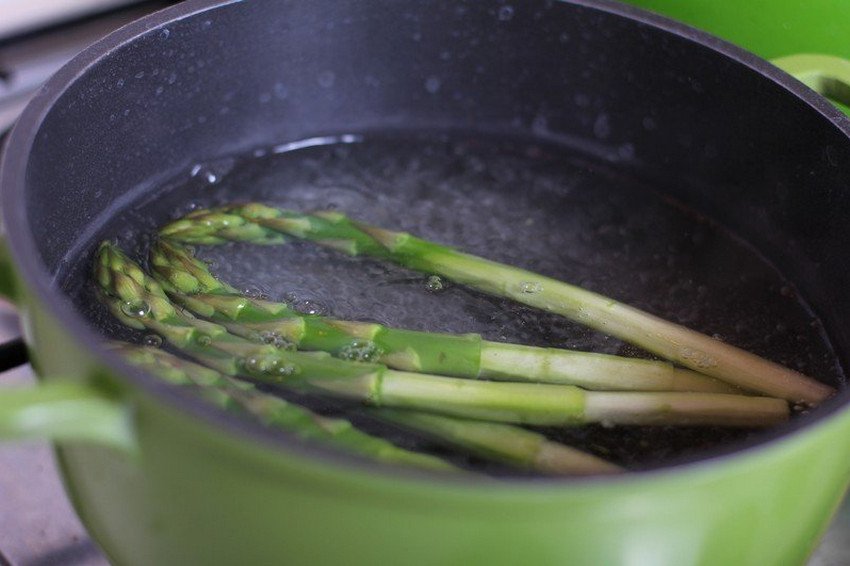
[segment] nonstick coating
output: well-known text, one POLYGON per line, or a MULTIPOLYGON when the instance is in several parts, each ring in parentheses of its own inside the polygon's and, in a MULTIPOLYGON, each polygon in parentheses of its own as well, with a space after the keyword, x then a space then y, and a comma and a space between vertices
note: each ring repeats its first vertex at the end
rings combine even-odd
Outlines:
MULTIPOLYGON (((771 66, 697 32, 609 3, 524 2, 513 6, 493 1, 440 3, 323 1, 226 3, 213 10, 162 24, 123 46, 96 47, 52 82, 20 121, 7 165, 29 152, 25 170, 10 164, 4 172, 3 213, 15 259, 44 300, 68 318, 67 302, 49 293, 45 276, 62 283, 79 254, 117 210, 196 162, 317 135, 392 130, 457 130, 540 137, 662 184, 672 197, 724 224, 760 250, 795 284, 823 321, 841 360, 845 358, 850 338, 842 322, 849 319, 847 248, 850 236, 847 183, 850 159, 846 119, 771 66), (76 75, 80 77, 63 91, 58 86, 76 75)), ((91 345, 97 338, 76 319, 72 323, 91 345)), ((209 3, 188 1, 180 10, 187 15, 209 3)))

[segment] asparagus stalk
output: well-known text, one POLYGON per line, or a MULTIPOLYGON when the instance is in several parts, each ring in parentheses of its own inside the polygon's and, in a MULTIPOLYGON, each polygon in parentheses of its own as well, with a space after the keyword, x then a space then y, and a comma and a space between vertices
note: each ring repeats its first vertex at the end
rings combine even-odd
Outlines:
POLYGON ((418 238, 406 233, 387 230, 354 221, 337 212, 318 212, 312 215, 255 204, 246 204, 194 212, 160 230, 163 237, 187 243, 215 244, 230 239, 229 230, 252 230, 255 234, 253 241, 272 244, 281 235, 310 240, 354 256, 363 255, 391 261, 418 271, 437 274, 487 293, 559 314, 592 328, 632 343, 673 362, 746 389, 786 399, 793 402, 816 405, 835 393, 834 389, 802 374, 728 344, 585 289, 531 272, 460 252, 452 248, 418 238), (260 233, 257 226, 266 230, 260 233))
POLYGON ((780 399, 709 393, 633 393, 589 392, 575 386, 526 383, 502 383, 452 378, 391 370, 381 364, 353 362, 336 359, 325 353, 299 353, 253 342, 230 333, 223 326, 198 319, 175 308, 160 285, 114 245, 106 241, 100 247, 96 264, 96 278, 113 313, 128 325, 152 330, 189 355, 229 375, 246 375, 260 381, 305 386, 337 396, 358 400, 375 406, 415 409, 467 418, 536 425, 573 425, 591 422, 618 424, 704 424, 764 428, 788 419, 788 405, 780 399))
POLYGON ((112 343, 110 348, 122 355, 128 361, 172 383, 180 385, 193 385, 199 388, 207 399, 224 408, 234 407, 247 411, 269 426, 286 430, 305 440, 315 440, 328 443, 348 451, 379 461, 442 471, 461 471, 440 458, 403 449, 385 440, 360 431, 345 419, 325 417, 275 396, 263 393, 247 382, 224 375, 214 370, 183 359, 156 348, 146 348, 124 343, 112 343))
POLYGON ((377 409, 373 413, 382 419, 395 422, 403 427, 423 432, 438 440, 463 449, 478 456, 524 469, 556 475, 589 475, 622 473, 623 468, 587 453, 547 439, 544 435, 514 426, 488 422, 467 420, 426 413, 385 409, 377 409))
POLYGON ((472 378, 483 377, 498 380, 570 384, 598 390, 677 391, 735 393, 736 389, 715 379, 687 370, 676 368, 668 362, 636 359, 609 355, 486 341, 477 334, 456 335, 395 329, 380 324, 334 320, 314 315, 303 315, 282 303, 246 297, 236 289, 214 277, 206 264, 194 257, 191 250, 178 244, 159 240, 151 250, 150 261, 153 273, 173 299, 196 314, 223 324, 233 333, 251 339, 290 344, 300 349, 326 351, 339 357, 364 361, 378 361, 395 369, 472 378))
MULTIPOLYGON (((146 348, 124 343, 113 343, 109 346, 130 362, 174 384, 197 386, 213 403, 228 409, 235 406, 252 414, 268 425, 293 432, 301 439, 325 441, 349 451, 381 461, 439 470, 460 470, 440 458, 403 449, 383 439, 361 432, 347 420, 322 416, 275 396, 260 392, 251 383, 230 377, 156 348, 146 348)), ((374 413, 378 418, 396 423, 404 427, 427 432, 436 440, 471 451, 485 458, 522 468, 554 475, 585 475, 623 472, 622 468, 579 450, 548 440, 542 435, 515 426, 480 422, 415 412, 380 409, 374 413)))

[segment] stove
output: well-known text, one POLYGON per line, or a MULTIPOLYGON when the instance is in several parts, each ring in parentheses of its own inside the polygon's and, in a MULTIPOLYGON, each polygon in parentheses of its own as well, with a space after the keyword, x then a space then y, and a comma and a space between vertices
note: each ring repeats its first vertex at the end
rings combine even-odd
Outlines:
MULTIPOLYGON (((166 1, 96 0, 0 0, 0 135, 9 128, 30 97, 47 78, 82 48, 125 23, 171 3, 166 1)), ((0 566, 100 566, 109 564, 106 557, 91 539, 77 517, 64 491, 52 450, 47 442, 0 444, 0 566)), ((26 361, 13 306, 0 301, 0 369, 9 368, 0 375, 0 388, 34 384, 34 374, 26 361)), ((808 566, 843 566, 850 563, 850 502, 845 502, 838 512, 829 531, 810 561, 808 566)))

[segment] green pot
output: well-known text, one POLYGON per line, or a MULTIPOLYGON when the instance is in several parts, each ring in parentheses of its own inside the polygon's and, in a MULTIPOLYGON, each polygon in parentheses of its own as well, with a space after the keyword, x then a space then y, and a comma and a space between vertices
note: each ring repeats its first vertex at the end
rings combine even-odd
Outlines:
POLYGON ((0 394, 0 436, 53 438, 68 490, 81 519, 112 560, 120 564, 518 564, 789 565, 802 563, 815 546, 850 480, 850 413, 844 393, 790 425, 751 444, 660 470, 586 480, 485 482, 401 470, 334 453, 221 411, 128 365, 99 347, 99 339, 53 281, 67 281, 67 262, 83 252, 112 211, 200 160, 318 134, 393 128, 492 129, 516 135, 532 133, 532 117, 546 108, 551 126, 572 139, 593 139, 593 117, 562 102, 595 87, 617 126, 610 142, 632 142, 638 158, 662 165, 673 178, 702 181, 710 192, 685 182, 678 197, 708 210, 795 274, 801 292, 831 306, 823 320, 839 351, 850 351, 845 339, 850 303, 843 297, 850 275, 841 260, 850 246, 846 179, 850 170, 850 130, 841 115, 815 94, 766 63, 693 30, 609 3, 530 3, 511 7, 481 0, 459 5, 389 2, 366 6, 356 1, 256 2, 190 1, 128 26, 87 50, 54 77, 28 107, 9 139, 0 170, 2 217, 8 243, 2 289, 19 304, 34 364, 44 382, 32 391, 0 394), (831 212, 814 227, 768 223, 772 242, 744 206, 720 206, 745 192, 750 203, 795 216, 773 199, 775 177, 756 175, 738 181, 731 173, 761 168, 793 181, 798 167, 806 166, 805 201, 816 204, 827 197, 831 212), (679 147, 682 136, 721 143, 711 159, 679 147), (583 50, 554 51, 566 29, 583 50), (423 89, 425 77, 440 71, 441 96, 423 89), (640 127, 647 107, 657 109, 658 129, 640 127), (791 138, 800 143, 788 150, 770 141, 791 138), (369 76, 386 86, 369 91, 362 81, 369 76), (699 81, 704 90, 693 89, 683 76, 699 81), (832 148, 828 162, 820 158, 823 146, 832 148), (465 57, 441 57, 446 48, 465 57), (594 75, 582 84, 580 69, 594 75))

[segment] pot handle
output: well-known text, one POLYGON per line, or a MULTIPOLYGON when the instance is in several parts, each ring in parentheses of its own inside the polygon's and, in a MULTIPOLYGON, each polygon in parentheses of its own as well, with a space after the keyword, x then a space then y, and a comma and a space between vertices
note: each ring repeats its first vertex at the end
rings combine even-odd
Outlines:
MULTIPOLYGON (((125 452, 133 452, 136 446, 128 406, 116 399, 108 396, 93 383, 84 383, 70 379, 56 379, 45 383, 24 387, 0 387, 0 440, 11 439, 15 440, 36 439, 56 441, 84 441, 117 448, 125 452)), ((17 297, 16 281, 8 248, 0 227, 0 296, 13 302, 17 297)), ((3 370, 26 363, 25 347, 18 340, 0 346, 0 366, 3 370)))
POLYGON ((67 379, 63 379, 28 387, 0 387, 0 439, 37 439, 57 441, 86 441, 117 448, 131 453, 135 446, 129 408, 117 400, 107 396, 93 385, 85 384, 67 379))
POLYGON ((817 54, 796 54, 773 59, 771 62, 798 80, 828 99, 843 112, 850 117, 850 61, 833 55, 817 54))

